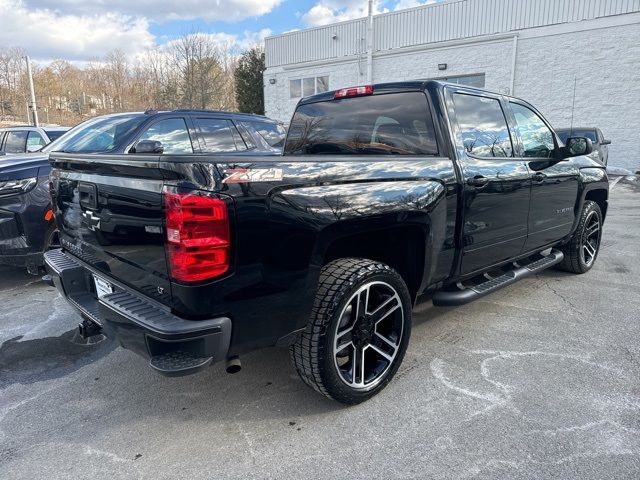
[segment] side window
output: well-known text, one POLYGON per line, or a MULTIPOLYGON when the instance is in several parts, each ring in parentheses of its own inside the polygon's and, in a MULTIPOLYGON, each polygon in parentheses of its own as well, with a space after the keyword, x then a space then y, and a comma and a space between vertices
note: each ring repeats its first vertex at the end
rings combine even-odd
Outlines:
POLYGON ((513 150, 509 131, 503 110, 498 99, 455 93, 453 97, 455 106, 455 115, 461 132, 463 145, 467 153, 479 157, 512 157, 513 150))
POLYGON ((193 153, 193 147, 184 118, 169 118, 157 122, 151 125, 141 136, 139 140, 152 140, 161 142, 163 147, 163 154, 189 154, 193 153))
POLYGON ((198 118, 196 122, 205 144, 204 152, 212 153, 233 152, 237 150, 233 134, 234 126, 228 120, 212 118, 198 118))
POLYGON ((27 142, 27 151, 34 151, 46 145, 46 143, 44 139, 40 133, 34 131, 30 131, 28 135, 27 142))
POLYGON ((553 157, 555 146, 553 136, 550 130, 537 114, 532 110, 526 106, 515 103, 511 103, 511 107, 516 121, 518 130, 524 149, 524 157, 549 158, 553 157))
POLYGON ((24 153, 26 150, 26 143, 28 132, 26 131, 8 131, 5 139, 4 150, 7 153, 24 153))

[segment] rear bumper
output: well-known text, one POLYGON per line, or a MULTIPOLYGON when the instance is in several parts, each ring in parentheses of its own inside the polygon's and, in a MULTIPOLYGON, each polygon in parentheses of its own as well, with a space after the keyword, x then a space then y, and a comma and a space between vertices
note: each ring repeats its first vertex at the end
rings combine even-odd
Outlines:
POLYGON ((231 335, 231 319, 224 317, 202 320, 187 320, 174 315, 165 307, 114 282, 108 278, 104 279, 114 284, 114 292, 98 299, 95 290, 92 267, 59 249, 46 252, 44 256, 46 268, 58 290, 85 320, 97 325, 106 336, 116 341, 123 347, 133 351, 149 360, 152 367, 163 374, 173 376, 190 374, 227 357, 231 335))

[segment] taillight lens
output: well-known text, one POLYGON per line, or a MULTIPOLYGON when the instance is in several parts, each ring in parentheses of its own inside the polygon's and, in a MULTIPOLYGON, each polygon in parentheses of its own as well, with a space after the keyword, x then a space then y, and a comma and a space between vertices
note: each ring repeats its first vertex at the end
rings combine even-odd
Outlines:
POLYGON ((186 194, 164 191, 167 250, 170 274, 173 279, 185 283, 198 282, 220 276, 229 270, 230 262, 230 235, 228 207, 225 201, 218 198, 190 193, 186 194))

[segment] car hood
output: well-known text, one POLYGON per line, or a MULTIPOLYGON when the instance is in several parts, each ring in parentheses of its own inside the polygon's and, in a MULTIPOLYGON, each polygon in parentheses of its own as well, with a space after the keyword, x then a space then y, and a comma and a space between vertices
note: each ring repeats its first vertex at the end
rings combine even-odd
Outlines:
POLYGON ((41 153, 32 153, 30 154, 24 154, 0 156, 0 170, 20 168, 29 168, 49 165, 49 155, 41 153))
MULTIPOLYGON (((50 168, 49 159, 49 155, 41 153, 31 153, 33 154, 13 155, 0 156, 0 181, 4 181, 10 179, 26 178, 38 176, 38 171, 43 167, 50 168)), ((43 172, 45 175, 47 172, 43 172)))

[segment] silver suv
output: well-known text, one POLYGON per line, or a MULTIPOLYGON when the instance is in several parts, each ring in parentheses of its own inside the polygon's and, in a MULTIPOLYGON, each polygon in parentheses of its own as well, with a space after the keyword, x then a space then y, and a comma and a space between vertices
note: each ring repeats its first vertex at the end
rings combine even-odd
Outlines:
POLYGON ((34 152, 39 150, 43 147, 64 134, 70 127, 45 127, 23 126, 0 128, 0 152, 4 152, 8 154, 14 154, 34 152))

